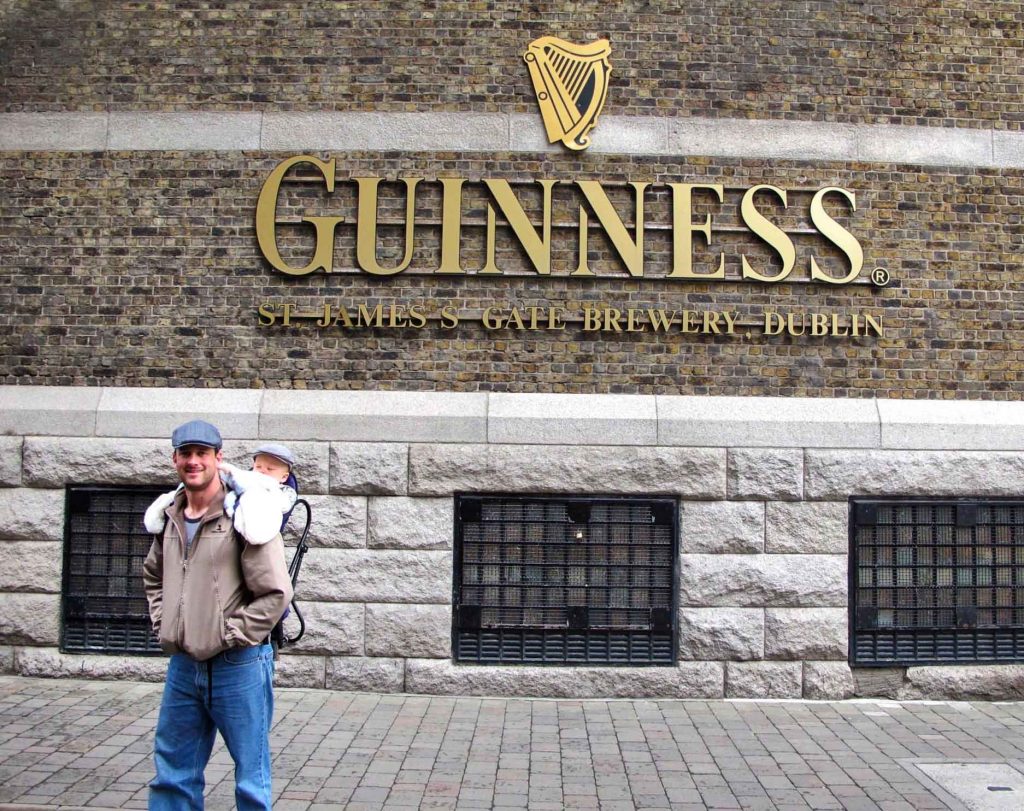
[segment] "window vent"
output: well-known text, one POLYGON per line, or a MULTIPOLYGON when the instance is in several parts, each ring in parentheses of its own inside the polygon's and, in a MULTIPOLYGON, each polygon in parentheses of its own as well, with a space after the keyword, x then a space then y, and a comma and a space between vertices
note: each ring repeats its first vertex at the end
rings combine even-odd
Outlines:
POLYGON ((868 501, 855 499, 851 504, 850 523, 851 664, 873 666, 1024 661, 1024 501, 933 500, 868 501))
POLYGON ((142 566, 153 539, 141 524, 145 509, 163 490, 134 488, 69 487, 66 494, 66 516, 62 589, 62 628, 61 649, 66 652, 123 654, 128 653, 160 653, 159 646, 152 634, 142 578, 142 566))
POLYGON ((453 640, 456 661, 489 664, 552 664, 669 665, 675 663, 675 613, 678 506, 674 500, 598 497, 462 496, 456 498, 456 525, 453 640))

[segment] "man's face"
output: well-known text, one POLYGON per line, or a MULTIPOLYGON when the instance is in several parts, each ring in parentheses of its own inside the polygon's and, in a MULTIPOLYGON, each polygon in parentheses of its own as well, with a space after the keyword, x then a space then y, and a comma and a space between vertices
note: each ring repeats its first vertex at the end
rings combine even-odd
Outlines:
POLYGON ((289 468, 287 464, 275 457, 268 454, 259 454, 254 457, 253 470, 269 476, 279 483, 283 483, 287 480, 289 472, 289 468))
POLYGON ((222 460, 222 451, 200 445, 184 445, 173 452, 172 459, 179 477, 187 490, 198 492, 207 489, 218 475, 217 463, 222 460))

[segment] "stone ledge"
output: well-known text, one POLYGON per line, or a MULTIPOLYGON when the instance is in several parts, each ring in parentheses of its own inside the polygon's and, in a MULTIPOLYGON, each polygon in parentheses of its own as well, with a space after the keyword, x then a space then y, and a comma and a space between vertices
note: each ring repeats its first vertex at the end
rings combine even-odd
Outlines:
POLYGON ((881 424, 881 446, 886 449, 918 449, 922 450, 949 449, 1006 451, 1024 450, 1024 402, 954 402, 948 403, 928 401, 877 400, 881 424))
MULTIPOLYGON (((799 467, 785 449, 1024 450, 1024 403, 960 401, 841 400, 817 398, 469 393, 371 391, 315 391, 108 387, 0 386, 0 435, 27 436, 166 438, 177 424, 200 415, 215 422, 228 440, 334 440, 358 444, 418 442, 563 445, 568 446, 644 446, 732 448, 736 460, 730 473, 730 497, 799 499, 799 483, 788 474, 799 467), (785 477, 768 477, 756 464, 775 455, 788 465, 785 477)), ((381 494, 401 493, 402 481, 379 485, 381 494)), ((332 488, 361 487, 340 479, 332 488)))
POLYGON ((356 150, 445 151, 506 151, 509 143, 509 117, 500 113, 394 112, 316 112, 268 112, 263 114, 259 148, 270 151, 333 150, 352 151, 356 150))
POLYGON ((291 439, 378 442, 485 442, 487 433, 487 395, 482 393, 403 392, 379 391, 296 391, 274 390, 264 392, 260 423, 260 437, 287 440, 291 439))
POLYGON ((852 125, 828 123, 770 120, 677 118, 670 119, 668 145, 673 154, 714 157, 735 157, 833 161, 850 160, 857 152, 857 129, 852 125))
POLYGON ((674 152, 668 138, 672 119, 652 116, 648 117, 604 115, 598 118, 596 127, 592 134, 592 144, 588 151, 605 154, 656 155, 674 152))
MULTIPOLYGON (((542 118, 538 115, 527 113, 512 113, 509 117, 509 148, 515 152, 551 153, 556 154, 564 148, 559 142, 549 143, 542 118)), ((604 119, 599 118, 598 127, 604 119)))
POLYGON ((996 131, 993 134, 993 166, 1009 168, 1024 168, 1024 132, 996 131))
POLYGON ((523 394, 489 394, 487 442, 498 444, 601 445, 654 445, 657 440, 657 410, 654 396, 639 395, 523 394))
POLYGON ((994 163, 993 152, 993 131, 958 127, 916 127, 896 125, 857 125, 857 160, 870 162, 903 163, 946 166, 990 166, 994 163))
POLYGON ((110 112, 106 149, 111 150, 144 150, 235 151, 260 149, 261 113, 189 111, 185 112, 110 112))
POLYGON ((97 388, 54 386, 0 386, 0 434, 31 436, 53 435, 72 436, 94 436, 96 427, 96 414, 102 390, 97 388))
MULTIPOLYGON (((562 148, 548 143, 540 116, 534 113, 484 113, 339 111, 319 112, 215 112, 197 110, 180 112, 0 113, 0 151, 203 150, 261 150, 270 151, 329 150, 474 151, 556 153, 562 148)), ((961 127, 858 124, 761 119, 607 115, 598 119, 592 152, 631 155, 674 155, 789 159, 805 161, 848 161, 970 167, 1019 168, 1024 162, 1019 133, 961 127)))
POLYGON ((192 419, 204 419, 216 425, 225 439, 251 439, 259 436, 259 416, 262 391, 256 390, 174 388, 118 388, 104 388, 96 409, 96 436, 164 438, 169 444, 172 431, 179 425, 192 419))
POLYGON ((748 448, 757 447, 789 448, 793 447, 842 448, 879 447, 878 411, 873 400, 826 400, 811 398, 658 396, 658 444, 669 446, 748 448))
POLYGON ((107 147, 108 113, 61 112, 57 113, 0 113, 0 151, 101 151, 107 147))

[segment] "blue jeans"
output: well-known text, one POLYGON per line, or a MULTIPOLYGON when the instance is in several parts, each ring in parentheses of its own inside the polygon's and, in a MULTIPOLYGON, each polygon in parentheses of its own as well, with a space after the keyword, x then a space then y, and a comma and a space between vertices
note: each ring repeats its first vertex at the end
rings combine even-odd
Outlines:
POLYGON ((184 654, 175 654, 170 658, 155 736, 156 776, 150 784, 149 809, 204 809, 205 771, 218 729, 235 763, 236 805, 240 811, 271 810, 271 770, 268 738, 273 709, 273 652, 269 643, 260 646, 228 650, 207 661, 199 662, 184 654))

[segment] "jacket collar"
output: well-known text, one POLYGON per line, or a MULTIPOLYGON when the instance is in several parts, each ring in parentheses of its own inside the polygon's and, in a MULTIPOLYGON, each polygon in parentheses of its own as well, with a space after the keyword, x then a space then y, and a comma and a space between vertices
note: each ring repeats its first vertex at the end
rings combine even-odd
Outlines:
MULTIPOLYGON (((184 512, 187 501, 186 492, 183 488, 175 497, 172 503, 167 510, 168 517, 177 524, 181 524, 184 520, 184 512)), ((203 518, 203 523, 222 516, 224 512, 224 501, 226 492, 222 481, 219 490, 211 502, 206 513, 203 518)))

